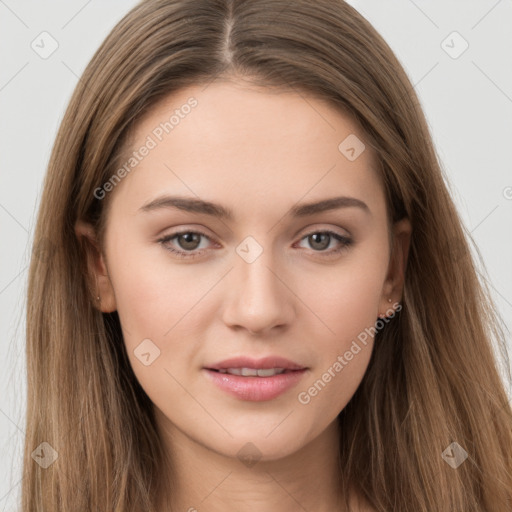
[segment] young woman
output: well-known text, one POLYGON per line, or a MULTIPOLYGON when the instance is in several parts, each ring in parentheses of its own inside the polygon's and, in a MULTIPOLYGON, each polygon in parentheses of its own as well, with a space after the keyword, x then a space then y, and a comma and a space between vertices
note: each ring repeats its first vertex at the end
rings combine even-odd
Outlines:
POLYGON ((270 0, 149 0, 141 2, 119 22, 94 56, 78 84, 59 130, 46 178, 35 238, 51 258, 33 257, 30 270, 27 325, 28 398, 23 511, 284 511, 503 512, 512 508, 512 411, 498 368, 498 357, 507 360, 500 324, 486 289, 479 282, 461 221, 450 199, 417 96, 392 51, 367 21, 341 0, 300 1, 270 0))

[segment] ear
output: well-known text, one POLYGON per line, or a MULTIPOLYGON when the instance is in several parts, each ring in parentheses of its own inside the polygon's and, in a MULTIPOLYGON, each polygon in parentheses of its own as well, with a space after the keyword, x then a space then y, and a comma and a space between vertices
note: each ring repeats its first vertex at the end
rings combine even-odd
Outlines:
MULTIPOLYGON (((405 272, 409 251, 412 229, 411 224, 408 218, 404 218, 394 224, 392 228, 393 232, 393 243, 391 256, 387 274, 383 289, 383 294, 380 302, 379 311, 384 312, 394 309, 393 304, 401 302, 405 277, 405 272)), ((383 317, 388 315, 385 313, 379 313, 383 317)))
POLYGON ((92 291, 94 306, 99 310, 106 313, 112 312, 117 309, 113 287, 109 277, 105 259, 100 249, 95 231, 91 224, 82 221, 78 221, 75 225, 75 233, 85 250, 88 270, 88 276, 92 291), (99 301, 96 297, 100 297, 99 301))

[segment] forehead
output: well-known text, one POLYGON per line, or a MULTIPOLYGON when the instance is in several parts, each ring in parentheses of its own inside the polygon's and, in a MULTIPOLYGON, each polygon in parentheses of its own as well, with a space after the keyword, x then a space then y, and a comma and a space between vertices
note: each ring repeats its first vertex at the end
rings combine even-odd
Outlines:
POLYGON ((222 81, 204 85, 191 86, 172 93, 153 107, 136 125, 127 144, 122 163, 129 172, 115 190, 115 196, 129 197, 140 206, 159 192, 176 192, 208 199, 214 196, 216 200, 242 205, 246 212, 262 214, 262 206, 269 208, 271 204, 287 203, 339 195, 352 195, 366 202, 383 203, 384 199, 373 153, 366 142, 364 133, 352 118, 325 101, 303 93, 260 88, 231 81, 222 81))

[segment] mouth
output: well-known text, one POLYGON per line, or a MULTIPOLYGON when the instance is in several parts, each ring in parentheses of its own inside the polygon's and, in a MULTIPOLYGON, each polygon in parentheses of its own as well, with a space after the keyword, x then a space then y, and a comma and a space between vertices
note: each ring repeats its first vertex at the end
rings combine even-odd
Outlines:
POLYGON ((294 370, 283 368, 244 368, 231 368, 213 369, 209 369, 209 370, 224 374, 235 375, 245 377, 271 377, 285 373, 289 373, 295 371, 301 371, 299 370, 294 370))

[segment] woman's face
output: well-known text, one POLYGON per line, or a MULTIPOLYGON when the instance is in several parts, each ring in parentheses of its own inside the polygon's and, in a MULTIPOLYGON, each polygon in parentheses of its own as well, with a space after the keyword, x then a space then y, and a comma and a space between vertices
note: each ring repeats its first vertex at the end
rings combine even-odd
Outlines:
POLYGON ((376 319, 400 299, 401 267, 391 256, 384 192, 370 150, 359 127, 324 101, 293 93, 276 93, 229 82, 215 82, 205 88, 197 86, 178 91, 150 111, 135 128, 124 168, 97 196, 112 194, 104 246, 107 275, 100 284, 103 311, 117 309, 129 358, 135 375, 153 403, 161 426, 218 453, 235 456, 247 442, 262 458, 271 460, 294 452, 326 431, 349 401, 362 380, 370 358, 376 319), (252 366, 260 368, 259 376, 232 375, 252 366), (272 368, 287 368, 283 374, 271 376, 272 368), (227 373, 213 369, 235 368, 227 373))

